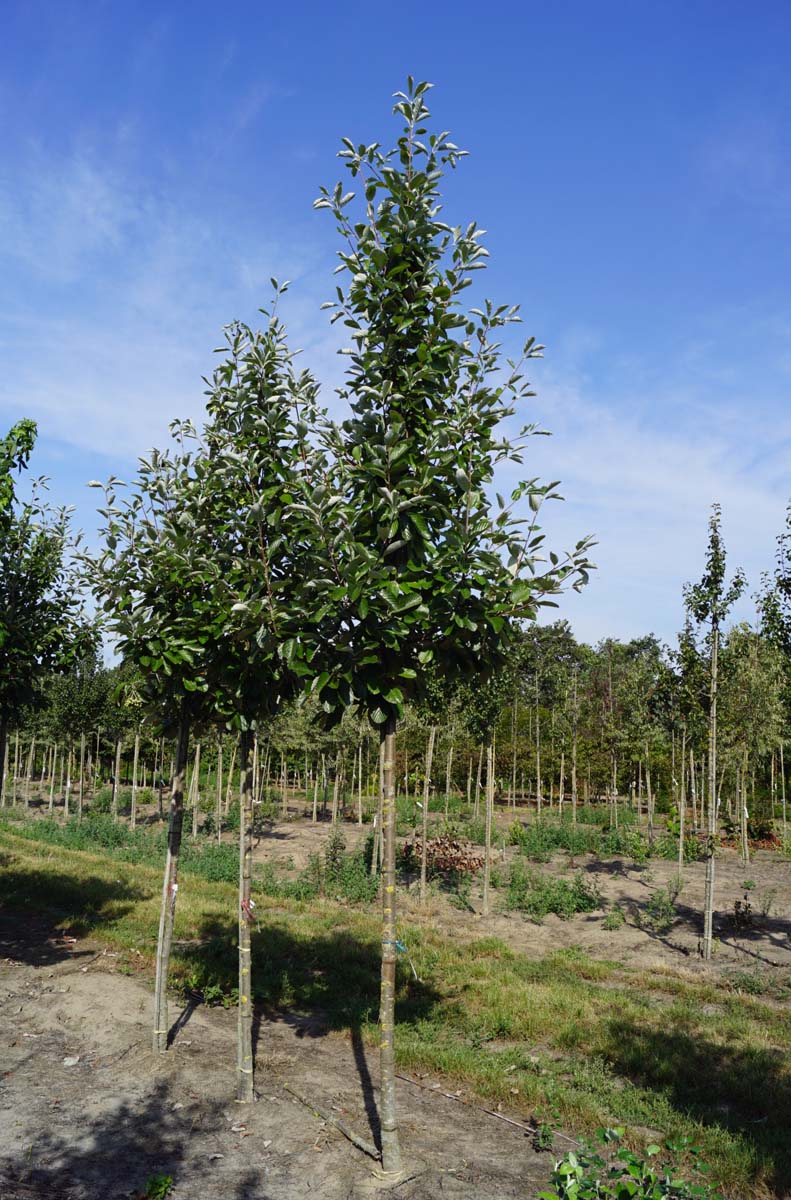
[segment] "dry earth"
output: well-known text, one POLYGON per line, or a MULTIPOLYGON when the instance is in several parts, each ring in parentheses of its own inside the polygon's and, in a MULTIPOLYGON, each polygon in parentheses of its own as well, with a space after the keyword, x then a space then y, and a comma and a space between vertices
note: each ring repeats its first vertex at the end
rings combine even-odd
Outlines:
MULTIPOLYGON (((343 1035, 325 1035, 306 1023, 263 1022, 257 1039, 257 1103, 247 1107, 234 1102, 235 1027, 233 1013, 199 1008, 180 1012, 172 1049, 162 1058, 149 1050, 151 993, 142 982, 112 972, 112 958, 88 940, 72 945, 42 926, 5 917, 0 922, 0 1191, 3 1200, 125 1200, 142 1196, 151 1174, 172 1176, 174 1200, 291 1200, 312 1196, 330 1200, 362 1197, 376 1192, 371 1160, 284 1090, 287 1083, 369 1139, 376 1134, 377 1058, 343 1035)), ((426 1200, 440 1196, 501 1200, 534 1197, 546 1181, 552 1157, 533 1151, 530 1135, 482 1112, 402 1081, 399 1096, 405 1157, 420 1170, 388 1194, 403 1200, 426 1200)))

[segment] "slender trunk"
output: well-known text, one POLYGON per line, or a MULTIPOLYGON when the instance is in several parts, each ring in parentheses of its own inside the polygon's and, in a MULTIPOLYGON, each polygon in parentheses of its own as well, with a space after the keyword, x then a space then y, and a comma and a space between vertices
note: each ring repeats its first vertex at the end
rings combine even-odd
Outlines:
POLYGON ((382 830, 384 854, 382 948, 380 1014, 380 1068, 381 1106, 380 1121, 382 1152, 382 1170, 385 1175, 399 1175, 403 1169, 396 1119, 395 1086, 394 1017, 397 945, 396 924, 396 872, 395 859, 396 841, 395 770, 395 718, 390 716, 381 734, 384 753, 383 770, 383 815, 382 830))
POLYGON ((221 734, 217 746, 217 766, 215 819, 217 843, 221 845, 222 825, 222 807, 223 785, 223 739, 221 734))
POLYGON ((446 823, 448 819, 450 788, 454 746, 453 740, 454 732, 453 723, 451 723, 450 730, 450 738, 446 762, 445 783, 445 793, 444 814, 446 823))
POLYGON ((482 780, 482 769, 484 748, 481 744, 479 751, 479 755, 477 767, 475 788, 474 805, 474 819, 478 820, 480 809, 480 799, 482 780))
POLYGON ((113 820, 117 822, 118 818, 118 797, 120 778, 121 754, 121 738, 117 737, 115 745, 115 759, 112 789, 112 797, 111 808, 113 820))
POLYGON ((182 835, 184 786, 188 755, 189 733, 189 719, 186 702, 182 704, 175 768, 173 776, 169 816, 168 845, 164 875, 156 959, 153 1046, 155 1052, 164 1052, 167 1048, 168 1024, 167 982, 178 887, 178 864, 182 835))
POLYGON ((132 829, 136 828, 138 776, 139 753, 140 747, 140 735, 139 728, 136 728, 135 733, 133 756, 132 775, 131 803, 130 824, 132 829))
POLYGON ((237 752, 237 744, 235 741, 232 747, 232 751, 228 775, 228 780, 225 797, 225 816, 227 817, 229 811, 231 796, 233 785, 233 777, 237 752))
POLYGON ((12 787, 12 803, 15 807, 17 796, 17 782, 19 771, 20 751, 19 732, 18 728, 15 732, 15 741, 14 764, 12 787))
POLYGON ((488 916, 490 911, 489 893, 490 887, 491 853, 492 820, 493 816, 495 783, 494 776, 494 748, 491 742, 487 748, 487 772, 485 802, 485 841, 484 864, 483 897, 483 917, 488 916))
POLYGON ((55 789, 58 755, 58 746, 56 742, 54 749, 54 753, 52 769, 50 780, 49 801, 48 807, 50 815, 53 813, 54 807, 55 789))
POLYGON ((689 757, 690 771, 691 800, 692 806, 693 827, 696 833, 699 827, 698 819, 697 800, 696 773, 694 759, 694 751, 690 749, 689 757))
POLYGON ((537 815, 540 819, 542 806, 541 754, 540 727, 539 692, 539 683, 538 674, 536 671, 535 684, 535 742, 536 764, 536 785, 537 807, 537 815))
POLYGON ((83 812, 84 792, 85 759, 86 751, 86 738, 84 732, 80 738, 80 761, 79 774, 78 797, 78 820, 82 819, 83 812))
POLYGON ((681 758, 681 778, 679 788, 678 810, 679 814, 679 846, 678 867, 679 879, 682 879, 684 864, 684 850, 686 797, 685 784, 686 727, 682 731, 681 758))
MULTIPOLYGON (((708 738, 708 811, 704 892, 704 918, 703 957, 706 961, 710 960, 712 951, 715 847, 717 824, 716 777, 717 722, 718 628, 716 622, 712 620, 712 632, 710 670, 710 700, 708 738)), ((703 808, 703 798, 701 794, 701 813, 703 808)))
POLYGON ((654 837, 654 826, 653 822, 654 812, 654 799, 652 789, 648 747, 646 744, 645 751, 645 771, 647 810, 648 824, 648 837, 649 845, 653 845, 654 837))
POLYGON ((563 805, 565 794, 565 751, 561 751, 559 789, 559 817, 562 821, 563 809, 563 805))
POLYGON ((421 866, 419 896, 421 904, 425 903, 427 888, 427 851, 428 829, 428 816, 430 797, 430 786, 436 731, 436 726, 432 725, 429 730, 429 734, 426 755, 425 773, 423 795, 421 855, 421 866))
POLYGON ((511 806, 515 811, 516 807, 517 765, 517 740, 518 710, 518 698, 515 690, 513 701, 512 718, 512 762, 511 785, 511 806))
POLYGON ((742 780, 742 791, 740 811, 741 843, 742 859, 746 865, 750 860, 749 851, 748 828, 749 813, 747 805, 748 795, 748 763, 747 750, 745 750, 743 757, 742 780))
POLYGON ((238 1075, 237 1100, 250 1103, 254 1098, 252 1035, 253 1010, 251 968, 251 926, 253 918, 251 900, 251 884, 253 817, 253 781, 250 769, 250 731, 244 730, 240 738, 241 788, 240 798, 239 855, 239 930, 238 1075))
POLYGON ((473 764, 472 756, 468 756, 468 768, 466 794, 466 801, 468 810, 471 803, 473 764))
POLYGON ((788 837, 787 830, 786 783, 784 765, 784 749, 782 741, 779 748, 780 762, 780 776, 782 815, 783 841, 785 845, 788 837))
POLYGON ((194 763, 190 791, 190 801, 192 808, 192 837, 197 839, 199 828, 200 781, 200 769, 201 743, 196 743, 194 763))
POLYGON ((370 874, 374 875, 381 867, 382 861, 382 824, 384 777, 384 740, 380 740, 378 756, 378 797, 377 812, 374 817, 374 834, 371 861, 370 874))
POLYGON ((68 818, 70 811, 70 803, 72 776, 73 756, 73 750, 70 743, 67 759, 66 770, 66 782, 64 802, 64 816, 68 818))
POLYGON ((35 755, 35 735, 31 739, 30 751, 29 750, 24 792, 25 798, 25 809, 29 808, 30 798, 30 790, 32 779, 34 755, 35 755))
POLYGON ((333 825, 337 822, 338 816, 338 802, 340 782, 340 772, 341 768, 337 755, 336 757, 333 787, 333 794, 332 805, 331 822, 333 825))
POLYGON ((6 807, 6 780, 8 768, 8 749, 7 724, 5 720, 0 720, 0 807, 6 807))
POLYGON ((577 820, 577 761, 578 739, 578 683, 577 672, 575 669, 574 678, 574 716, 573 725, 572 748, 571 786, 572 792, 572 823, 576 826, 577 820))
POLYGON ((361 739, 358 745, 358 776, 357 780, 358 816, 358 826, 363 826, 363 785, 362 781, 363 767, 363 748, 361 739))

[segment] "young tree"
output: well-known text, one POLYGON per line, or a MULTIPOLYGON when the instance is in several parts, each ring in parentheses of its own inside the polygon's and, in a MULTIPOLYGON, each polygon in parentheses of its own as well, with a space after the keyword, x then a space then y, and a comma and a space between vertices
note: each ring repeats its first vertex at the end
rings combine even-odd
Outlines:
POLYGON ((318 420, 317 385, 308 372, 297 373, 275 305, 288 286, 274 283, 276 295, 263 333, 238 323, 227 328, 227 357, 213 374, 207 407, 210 419, 204 431, 204 446, 195 459, 195 524, 210 531, 206 566, 207 592, 223 634, 207 652, 207 677, 211 704, 227 725, 240 734, 241 798, 240 828, 238 1100, 254 1100, 252 1039, 251 888, 253 801, 251 750, 253 732, 261 721, 269 724, 311 670, 306 630, 315 637, 323 615, 317 614, 311 582, 320 573, 319 554, 325 554, 324 509, 321 496, 317 497, 310 519, 296 502, 316 493, 325 460, 311 440, 318 420))
POLYGON ((25 468, 35 443, 36 427, 32 421, 22 421, 0 443, 0 803, 4 803, 4 778, 1 767, 5 760, 8 728, 19 722, 26 707, 32 705, 50 672, 65 669, 89 647, 91 631, 84 617, 82 595, 72 568, 72 556, 78 541, 71 529, 69 509, 52 509, 42 496, 46 481, 36 480, 29 500, 17 502, 12 472, 25 468))
POLYGON ((707 960, 711 959, 716 838, 718 813, 717 792, 717 713, 718 657, 721 628, 728 612, 744 591, 746 580, 741 570, 737 570, 730 584, 726 584, 726 555, 721 533, 721 510, 719 504, 714 504, 709 522, 709 538, 705 571, 700 582, 694 585, 687 585, 684 590, 685 605, 693 620, 700 626, 706 626, 706 645, 708 653, 709 680, 708 733, 708 810, 704 905, 703 958, 707 960))
POLYGON ((86 556, 86 563, 121 657, 140 671, 143 698, 155 713, 166 712, 168 725, 177 725, 177 748, 171 792, 167 851, 161 904, 156 963, 153 1041, 155 1051, 164 1052, 168 1046, 167 983, 178 888, 178 867, 182 833, 184 788, 191 723, 205 714, 206 657, 223 633, 223 621, 212 602, 211 585, 219 569, 204 552, 209 530, 195 518, 194 492, 197 486, 192 453, 184 449, 184 429, 177 422, 172 428, 180 438, 180 448, 165 452, 154 450, 140 460, 137 477, 128 493, 119 498, 118 492, 127 486, 113 477, 104 485, 105 505, 98 511, 105 521, 103 530, 104 548, 98 557, 86 556))
POLYGON ((539 605, 565 582, 579 587, 586 579, 588 542, 582 542, 562 561, 553 552, 542 568, 543 535, 535 523, 543 499, 555 495, 554 486, 526 480, 492 511, 488 494, 499 462, 521 460, 532 425, 514 443, 502 435, 501 425, 531 394, 521 366, 541 353, 534 339, 527 340, 520 362, 509 361, 503 373, 498 339, 502 330, 519 320, 517 309, 488 302, 464 312, 461 297, 487 256, 476 225, 453 228, 440 219, 440 180, 446 167, 454 168, 463 154, 444 133, 429 133, 425 99, 430 85, 409 80, 406 93, 397 93, 394 111, 403 120, 403 131, 392 151, 344 139, 341 155, 363 194, 355 206, 355 192, 323 189, 315 205, 332 213, 343 241, 339 270, 349 277, 330 305, 350 333, 349 368, 341 395, 351 403, 351 416, 326 436, 338 460, 337 531, 332 541, 325 593, 338 610, 335 634, 320 645, 323 666, 314 683, 329 710, 357 701, 379 730, 384 757, 383 820, 384 857, 381 998, 381 1121, 383 1173, 393 1179, 403 1170, 395 1110, 394 1008, 396 956, 394 760, 396 722, 406 701, 421 697, 429 663, 447 680, 488 675, 504 664, 518 617, 533 618, 539 605), (526 497, 533 515, 520 520, 513 508, 526 497))

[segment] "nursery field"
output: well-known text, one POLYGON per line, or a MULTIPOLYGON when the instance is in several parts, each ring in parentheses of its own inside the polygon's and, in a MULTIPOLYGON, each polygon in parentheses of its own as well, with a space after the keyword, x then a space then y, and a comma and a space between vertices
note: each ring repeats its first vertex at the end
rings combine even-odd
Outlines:
MULTIPOLYGON (((370 825, 313 821, 293 801, 287 818, 259 822, 254 845, 252 945, 257 1104, 244 1110, 234 1102, 233 1008, 236 1004, 236 844, 201 833, 184 851, 172 964, 172 1052, 156 1056, 150 1051, 151 977, 161 890, 162 832, 155 807, 140 812, 136 831, 103 813, 66 822, 37 808, 6 810, 1 827, 3 1081, 0 1103, 4 1196, 67 1196, 146 1195, 156 1176, 172 1181, 173 1195, 230 1196, 358 1195, 371 1188, 370 1161, 323 1118, 337 1117, 368 1142, 377 1142, 379 886, 370 870, 370 825)), ((624 1143, 637 1151, 671 1141, 673 1160, 694 1180, 695 1148, 712 1181, 729 1197, 784 1196, 791 1186, 788 1001, 791 997, 791 864, 779 851, 754 850, 748 865, 728 846, 719 851, 714 957, 705 964, 698 955, 704 863, 687 862, 679 891, 677 862, 647 852, 645 839, 622 813, 619 831, 508 810, 496 815, 490 913, 483 917, 480 873, 455 879, 436 872, 421 904, 406 822, 399 822, 399 959, 396 1006, 398 1090, 405 1150, 417 1173, 397 1189, 398 1196, 536 1196, 547 1185, 555 1160, 599 1127, 624 1126, 624 1143)), ((475 838, 475 822, 455 826, 475 838)))

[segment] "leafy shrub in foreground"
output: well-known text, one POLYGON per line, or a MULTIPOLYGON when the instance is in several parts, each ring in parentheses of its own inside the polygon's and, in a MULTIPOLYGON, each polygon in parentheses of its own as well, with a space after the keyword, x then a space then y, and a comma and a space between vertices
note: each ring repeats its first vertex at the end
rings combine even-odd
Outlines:
MULTIPOLYGON (((578 1152, 570 1152, 557 1162, 550 1180, 553 1189, 541 1192, 537 1200, 721 1200, 720 1196, 705 1179, 705 1166, 700 1163, 698 1150, 684 1139, 680 1142, 667 1142, 665 1152, 671 1161, 663 1163, 657 1161, 662 1149, 656 1145, 648 1146, 644 1156, 625 1148, 618 1150, 614 1161, 605 1159, 592 1144, 586 1142, 578 1152), (692 1171, 698 1176, 698 1182, 691 1182, 680 1177, 675 1163, 681 1152, 693 1159, 692 1171)), ((598 1143, 603 1146, 619 1142, 623 1129, 598 1131, 598 1143)))

